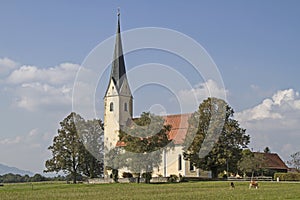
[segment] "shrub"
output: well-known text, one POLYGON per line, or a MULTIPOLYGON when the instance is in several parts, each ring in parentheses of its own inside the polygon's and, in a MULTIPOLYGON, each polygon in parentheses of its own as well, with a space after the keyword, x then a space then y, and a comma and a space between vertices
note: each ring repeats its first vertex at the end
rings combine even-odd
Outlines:
POLYGON ((118 181, 118 177, 119 179, 118 174, 118 170, 116 169, 112 169, 112 177, 115 183, 116 182, 117 184, 118 181))
POLYGON ((168 177, 168 182, 172 182, 171 183, 179 181, 178 180, 178 176, 174 174, 171 174, 169 178, 168 177))
POLYGON ((152 178, 152 172, 147 172, 142 174, 142 178, 146 179, 145 180, 145 183, 150 183, 150 181, 152 178))
POLYGON ((277 178, 278 176, 279 178, 279 180, 282 181, 300 181, 300 173, 275 173, 274 176, 275 181, 277 178))
POLYGON ((125 178, 132 178, 134 176, 129 172, 123 172, 122 177, 125 178))

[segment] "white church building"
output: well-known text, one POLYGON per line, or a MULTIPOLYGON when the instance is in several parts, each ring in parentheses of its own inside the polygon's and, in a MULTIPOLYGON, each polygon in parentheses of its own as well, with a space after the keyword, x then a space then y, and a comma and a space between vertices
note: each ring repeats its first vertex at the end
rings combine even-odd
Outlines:
MULTIPOLYGON (((120 14, 118 14, 118 20, 116 37, 110 76, 108 85, 104 99, 104 143, 106 148, 111 149, 118 146, 119 136, 119 132, 122 126, 125 126, 129 119, 133 119, 133 98, 128 79, 131 77, 127 77, 124 57, 122 47, 120 24, 120 14)), ((175 145, 174 149, 169 151, 163 152, 161 166, 154 170, 152 174, 153 177, 160 176, 167 177, 174 174, 178 176, 181 175, 185 177, 195 177, 204 176, 203 172, 191 165, 190 162, 183 159, 183 154, 182 145, 188 129, 188 120, 191 114, 180 114, 176 115, 172 115, 162 116, 165 120, 165 124, 168 124, 172 126, 171 131, 168 132, 169 139, 172 139, 175 145)), ((125 169, 121 169, 119 172, 119 177, 121 177, 123 171, 130 172, 125 169)))

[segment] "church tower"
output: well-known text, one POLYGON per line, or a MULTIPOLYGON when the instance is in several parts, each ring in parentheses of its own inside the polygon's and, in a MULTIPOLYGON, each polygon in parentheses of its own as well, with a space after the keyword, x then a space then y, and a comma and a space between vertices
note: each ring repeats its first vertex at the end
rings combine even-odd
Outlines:
POLYGON ((118 11, 118 20, 114 51, 111 72, 109 81, 107 89, 105 94, 104 101, 104 143, 107 150, 114 148, 119 140, 119 131, 122 126, 126 125, 128 119, 132 119, 133 111, 133 98, 129 86, 127 78, 124 57, 122 47, 121 35, 120 26, 120 14, 118 11))

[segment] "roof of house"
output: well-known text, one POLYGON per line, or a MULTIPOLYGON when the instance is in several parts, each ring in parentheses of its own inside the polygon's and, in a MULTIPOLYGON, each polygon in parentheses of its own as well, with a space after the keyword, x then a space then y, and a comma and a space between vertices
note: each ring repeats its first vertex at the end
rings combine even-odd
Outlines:
POLYGON ((266 153, 258 152, 254 152, 254 155, 260 155, 264 156, 264 159, 265 163, 264 163, 266 168, 271 169, 282 169, 286 170, 289 168, 286 165, 279 156, 278 154, 274 153, 266 153))
MULTIPOLYGON (((193 114, 189 113, 186 113, 188 114, 178 114, 162 116, 162 117, 165 121, 164 124, 167 125, 171 125, 171 130, 166 134, 168 134, 168 138, 173 141, 176 146, 176 144, 178 145, 183 143, 187 133, 188 127, 188 120, 191 116, 193 114)), ((116 145, 116 146, 121 147, 127 145, 122 141, 118 141, 116 145)))

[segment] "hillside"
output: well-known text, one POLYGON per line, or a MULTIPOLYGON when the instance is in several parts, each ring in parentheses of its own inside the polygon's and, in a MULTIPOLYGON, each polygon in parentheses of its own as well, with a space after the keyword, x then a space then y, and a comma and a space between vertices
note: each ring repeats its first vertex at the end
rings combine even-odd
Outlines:
POLYGON ((0 175, 2 175, 10 173, 15 174, 26 175, 26 174, 30 176, 32 176, 35 174, 29 171, 22 170, 15 167, 11 167, 6 165, 0 164, 0 175))

